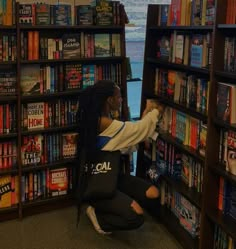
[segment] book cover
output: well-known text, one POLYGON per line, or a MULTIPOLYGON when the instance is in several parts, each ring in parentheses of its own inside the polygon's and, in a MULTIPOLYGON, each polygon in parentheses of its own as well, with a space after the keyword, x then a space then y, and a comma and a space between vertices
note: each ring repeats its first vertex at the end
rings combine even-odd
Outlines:
POLYGON ((30 136, 24 136, 22 141, 21 154, 22 165, 26 166, 27 165, 38 165, 42 163, 42 139, 43 141, 42 135, 34 135, 30 136))
POLYGON ((203 61, 203 35, 201 34, 194 34, 192 37, 191 47, 190 54, 190 66, 194 67, 198 67, 198 68, 202 67, 203 61))
POLYGON ((191 13, 192 13, 191 16, 191 25, 194 26, 199 26, 201 25, 202 5, 202 0, 192 0, 191 5, 192 10, 191 13))
POLYGON ((5 175, 7 176, 0 176, 0 208, 4 208, 12 206, 11 205, 11 196, 12 192, 11 183, 11 176, 9 175, 5 175))
POLYGON ((28 65, 22 65, 21 70, 21 77, 20 81, 21 91, 23 95, 27 95, 40 94, 40 65, 38 64, 34 64, 30 65, 30 64, 28 65))
POLYGON ((35 20, 36 25, 49 25, 50 23, 50 5, 45 3, 37 3, 35 6, 36 17, 35 20))
POLYGON ((165 5, 160 5, 161 10, 160 11, 160 25, 163 26, 167 26, 168 18, 169 5, 167 5, 163 4, 165 5))
POLYGON ((48 174, 49 174, 48 180, 49 179, 48 185, 49 195, 50 196, 55 197, 53 196, 58 196, 67 194, 68 190, 68 169, 66 168, 61 168, 57 169, 50 169, 48 174))
POLYGON ((66 133, 62 134, 62 156, 64 159, 69 158, 75 158, 77 155, 77 151, 78 135, 79 137, 78 133, 74 132, 70 133, 66 133))
POLYGON ((82 85, 82 65, 80 64, 66 64, 65 67, 64 71, 65 79, 65 89, 68 90, 77 89, 81 89, 82 85))
POLYGON ((170 19, 170 25, 175 26, 180 25, 181 23, 181 0, 172 0, 171 2, 170 19))
POLYGON ((76 24, 79 25, 93 25, 94 23, 94 8, 90 5, 78 5, 80 6, 76 6, 76 18, 77 16, 76 24))
POLYGON ((95 84, 95 65, 91 64, 89 65, 84 65, 82 66, 83 76, 83 89, 87 87, 95 84))
POLYGON ((96 24, 97 25, 112 25, 113 23, 113 5, 112 1, 102 0, 97 0, 97 3, 95 8, 96 24))
POLYGON ((157 58, 162 59, 167 61, 169 60, 171 48, 170 47, 170 37, 168 36, 162 36, 161 38, 157 40, 157 58))
POLYGON ((66 59, 80 58, 81 54, 80 39, 80 35, 79 33, 73 34, 64 34, 62 38, 63 54, 63 58, 66 59))
POLYGON ((45 128, 44 127, 44 115, 45 117, 44 110, 44 102, 35 102, 33 103, 27 103, 27 126, 28 130, 41 129, 45 128))
POLYGON ((227 142, 227 153, 226 170, 229 172, 234 175, 236 175, 236 132, 232 131, 228 131, 227 142))
POLYGON ((95 57, 107 57, 111 56, 110 36, 110 34, 108 33, 96 33, 94 36, 95 55, 95 57))
POLYGON ((25 24, 30 25, 34 24, 33 18, 34 20, 33 13, 33 8, 32 4, 20 4, 19 7, 19 23, 21 24, 25 24))
POLYGON ((176 33, 178 34, 176 34, 175 49, 175 63, 180 64, 184 63, 183 62, 184 56, 184 39, 185 39, 184 35, 176 33))
POLYGON ((67 26, 65 25, 70 25, 72 24, 71 9, 71 5, 67 4, 55 4, 57 5, 53 5, 53 24, 58 25, 67 26))

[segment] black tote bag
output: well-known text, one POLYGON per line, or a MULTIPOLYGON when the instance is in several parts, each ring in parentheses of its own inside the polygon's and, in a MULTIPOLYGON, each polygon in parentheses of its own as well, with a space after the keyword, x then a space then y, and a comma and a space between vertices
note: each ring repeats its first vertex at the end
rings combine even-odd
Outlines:
POLYGON ((121 156, 120 151, 112 151, 114 152, 106 151, 99 151, 99 152, 95 161, 92 165, 86 165, 87 177, 87 182, 84 194, 83 195, 83 199, 88 201, 89 200, 103 199, 110 198, 113 196, 116 190, 117 186, 118 177, 120 172, 121 156))

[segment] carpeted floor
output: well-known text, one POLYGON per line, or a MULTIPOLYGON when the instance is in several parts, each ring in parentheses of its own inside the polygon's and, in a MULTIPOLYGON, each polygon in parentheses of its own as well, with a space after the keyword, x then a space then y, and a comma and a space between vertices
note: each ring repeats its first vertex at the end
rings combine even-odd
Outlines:
POLYGON ((159 224, 149 216, 145 214, 146 220, 145 224, 141 228, 132 231, 116 232, 109 236, 103 236, 96 233, 85 214, 84 211, 81 217, 81 221, 78 228, 76 228, 76 208, 74 207, 67 208, 40 214, 24 218, 22 221, 16 220, 4 222, 0 224, 0 248, 3 249, 183 249, 180 245, 166 229, 163 225, 159 224))

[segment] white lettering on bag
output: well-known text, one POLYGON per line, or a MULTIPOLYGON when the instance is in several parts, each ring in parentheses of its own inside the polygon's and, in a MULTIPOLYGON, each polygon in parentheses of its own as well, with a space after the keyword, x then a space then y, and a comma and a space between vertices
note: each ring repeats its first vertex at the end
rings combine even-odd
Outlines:
POLYGON ((101 163, 97 163, 93 169, 92 172, 92 174, 95 174, 106 173, 111 170, 112 170, 110 163, 111 162, 103 162, 101 163))

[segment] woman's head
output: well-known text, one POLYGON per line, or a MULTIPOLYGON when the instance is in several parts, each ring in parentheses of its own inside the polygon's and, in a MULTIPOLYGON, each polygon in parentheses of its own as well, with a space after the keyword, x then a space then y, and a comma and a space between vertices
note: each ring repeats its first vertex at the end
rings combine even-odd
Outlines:
POLYGON ((79 137, 80 144, 83 148, 92 150, 95 149, 96 141, 97 136, 99 132, 99 121, 102 115, 109 115, 110 112, 120 110, 122 100, 121 96, 120 89, 113 81, 109 80, 99 80, 92 86, 90 86, 83 90, 80 96, 79 101, 79 116, 78 114, 79 122, 79 128, 80 132, 79 137))

